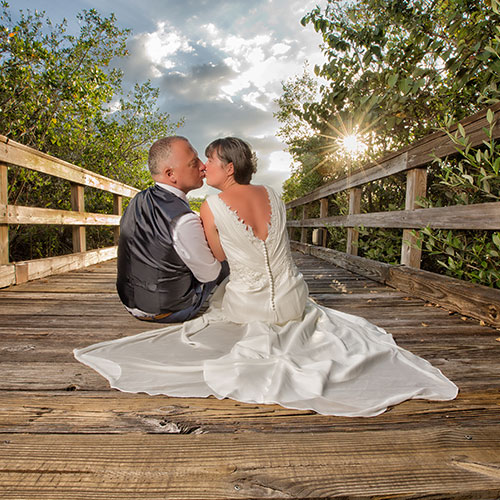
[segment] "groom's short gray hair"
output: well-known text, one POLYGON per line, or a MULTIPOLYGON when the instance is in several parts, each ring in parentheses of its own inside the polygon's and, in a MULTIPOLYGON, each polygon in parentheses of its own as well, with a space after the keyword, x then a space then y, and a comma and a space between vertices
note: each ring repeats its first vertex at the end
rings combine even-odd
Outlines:
POLYGON ((183 140, 189 143, 188 139, 182 136, 171 136, 169 137, 161 138, 154 142, 149 151, 148 156, 148 166, 151 174, 157 174, 161 173, 161 163, 167 161, 169 157, 171 151, 171 147, 174 142, 178 140, 183 140))

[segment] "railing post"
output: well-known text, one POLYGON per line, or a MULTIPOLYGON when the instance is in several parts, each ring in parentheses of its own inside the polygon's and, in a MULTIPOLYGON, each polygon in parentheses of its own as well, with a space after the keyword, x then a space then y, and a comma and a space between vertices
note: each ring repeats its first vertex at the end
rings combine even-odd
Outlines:
MULTIPOLYGON (((360 214, 361 188, 357 187, 349 189, 349 215, 360 214)), ((347 244, 346 253, 353 255, 358 255, 358 245, 359 233, 356 229, 352 228, 347 228, 347 244)))
MULTIPOLYGON (((427 178, 427 168, 415 168, 407 171, 406 201, 405 204, 405 210, 415 210, 416 206, 416 200, 420 197, 426 196, 427 178)), ((401 254, 401 263, 410 267, 416 268, 420 268, 421 260, 421 249, 417 248, 416 244, 418 237, 418 231, 414 237, 410 229, 403 229, 403 240, 401 254)))
MULTIPOLYGON (((307 228, 303 227, 301 229, 301 237, 300 242, 303 243, 307 243, 307 228)), ((303 205, 302 208, 302 221, 307 218, 308 209, 307 205, 303 205)))
MULTIPOLYGON (((329 202, 328 198, 324 198, 320 199, 320 218, 323 218, 328 216, 328 208, 329 202)), ((321 235, 320 239, 321 243, 321 246, 325 247, 327 246, 327 242, 328 232, 326 228, 325 229, 321 229, 321 235)))
MULTIPOLYGON (((294 230, 296 228, 292 227, 290 227, 288 228, 288 232, 289 240, 291 241, 293 240, 294 230)), ((296 214, 296 209, 295 207, 291 209, 291 220, 295 220, 296 214)))
MULTIPOLYGON (((77 184, 71 183, 71 206, 73 211, 81 212, 85 212, 84 201, 84 186, 77 184)), ((85 226, 73 226, 73 232, 72 236, 73 246, 73 253, 86 252, 86 231, 85 226)))
MULTIPOLYGON (((9 252, 8 229, 8 224, 0 223, 0 265, 7 264, 9 263, 9 252)), ((5 207, 5 211, 7 212, 8 198, 8 169, 7 165, 0 163, 0 207, 5 207)))
MULTIPOLYGON (((113 196, 113 214, 121 216, 122 214, 122 196, 115 194, 113 196)), ((114 229, 114 244, 118 246, 120 231, 120 226, 115 226, 114 229)))

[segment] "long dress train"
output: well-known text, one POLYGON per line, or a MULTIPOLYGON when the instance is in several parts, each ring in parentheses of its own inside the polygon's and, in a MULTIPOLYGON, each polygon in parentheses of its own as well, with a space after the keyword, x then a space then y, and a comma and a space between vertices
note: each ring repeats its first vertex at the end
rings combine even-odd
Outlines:
POLYGON ((286 216, 284 205, 279 197, 271 188, 267 188, 271 210, 267 240, 260 240, 217 195, 210 196, 208 200, 231 271, 228 281, 215 292, 206 314, 182 324, 175 324, 129 337, 100 343, 74 351, 75 357, 107 378, 111 386, 122 391, 185 397, 205 397, 212 395, 220 399, 227 397, 247 403, 277 403, 287 408, 310 409, 322 414, 350 416, 375 416, 385 411, 387 407, 412 398, 439 400, 449 400, 456 397, 458 388, 430 363, 397 345, 390 334, 362 318, 320 306, 308 298, 307 286, 292 260, 285 228, 286 216))

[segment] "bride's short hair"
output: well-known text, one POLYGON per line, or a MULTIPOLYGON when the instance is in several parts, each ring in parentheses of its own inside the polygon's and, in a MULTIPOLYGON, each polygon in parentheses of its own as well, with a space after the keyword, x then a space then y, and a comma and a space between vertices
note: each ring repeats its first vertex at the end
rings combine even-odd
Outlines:
POLYGON ((220 138, 215 140, 206 147, 205 154, 209 158, 215 150, 218 157, 224 164, 233 163, 234 171, 234 178, 237 183, 242 184, 249 184, 252 176, 256 171, 257 159, 255 154, 251 149, 250 145, 241 139, 234 137, 220 138))

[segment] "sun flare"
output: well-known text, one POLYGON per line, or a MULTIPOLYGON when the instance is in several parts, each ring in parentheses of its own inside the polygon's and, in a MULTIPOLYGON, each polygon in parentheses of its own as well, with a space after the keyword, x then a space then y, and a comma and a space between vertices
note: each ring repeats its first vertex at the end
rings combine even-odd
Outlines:
POLYGON ((365 152, 367 148, 367 146, 360 137, 356 134, 351 134, 343 137, 340 142, 342 148, 348 155, 353 156, 357 156, 365 152))

